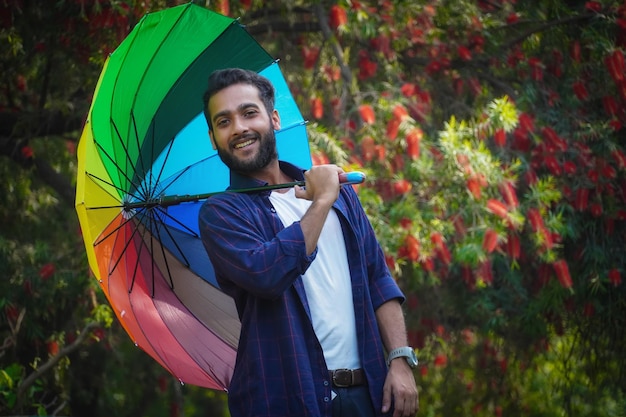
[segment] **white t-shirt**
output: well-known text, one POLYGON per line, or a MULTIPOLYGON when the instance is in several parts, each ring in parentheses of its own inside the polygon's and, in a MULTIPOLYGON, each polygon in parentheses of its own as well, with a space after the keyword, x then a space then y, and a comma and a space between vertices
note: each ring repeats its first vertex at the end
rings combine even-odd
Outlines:
MULTIPOLYGON (((354 369, 361 367, 357 347, 355 318, 352 295, 351 278, 348 264, 346 247, 338 217, 334 210, 331 210, 324 225, 317 245, 318 251, 316 257, 302 277, 311 313, 313 327, 322 347, 328 369, 339 369, 343 368, 354 369)), ((271 192, 270 199, 285 227, 301 219, 311 204, 308 200, 296 198, 294 189, 290 188, 286 193, 271 192)))

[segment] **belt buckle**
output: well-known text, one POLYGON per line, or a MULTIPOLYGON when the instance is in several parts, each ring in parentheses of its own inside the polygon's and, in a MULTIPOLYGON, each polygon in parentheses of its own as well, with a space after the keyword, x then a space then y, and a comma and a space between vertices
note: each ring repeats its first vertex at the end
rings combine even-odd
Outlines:
POLYGON ((342 388, 346 388, 354 385, 354 375, 351 369, 338 369, 333 372, 333 384, 337 387, 342 388), (349 381, 346 381, 347 378, 346 375, 349 375, 349 381))

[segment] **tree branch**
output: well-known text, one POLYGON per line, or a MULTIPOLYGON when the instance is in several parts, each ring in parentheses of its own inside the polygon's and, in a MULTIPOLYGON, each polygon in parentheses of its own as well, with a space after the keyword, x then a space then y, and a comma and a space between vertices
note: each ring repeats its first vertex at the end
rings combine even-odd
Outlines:
POLYGON ((96 322, 89 322, 82 330, 80 334, 74 342, 64 347, 55 355, 50 358, 43 365, 39 367, 21 382, 18 387, 17 394, 19 399, 21 400, 24 393, 28 388, 34 384, 36 380, 51 369, 64 357, 77 350, 80 346, 91 333, 91 330, 97 328, 100 324, 96 322))

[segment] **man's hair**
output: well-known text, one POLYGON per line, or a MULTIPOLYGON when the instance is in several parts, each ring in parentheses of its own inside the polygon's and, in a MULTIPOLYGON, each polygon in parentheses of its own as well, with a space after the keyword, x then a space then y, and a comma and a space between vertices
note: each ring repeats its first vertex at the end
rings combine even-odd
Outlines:
POLYGON ((259 91, 259 97, 263 103, 269 115, 273 112, 275 96, 274 87, 268 79, 252 71, 238 68, 228 68, 214 71, 208 78, 208 87, 203 97, 204 113, 209 129, 213 129, 211 118, 209 113, 208 104, 211 97, 223 89, 235 84, 248 84, 256 87, 259 91))

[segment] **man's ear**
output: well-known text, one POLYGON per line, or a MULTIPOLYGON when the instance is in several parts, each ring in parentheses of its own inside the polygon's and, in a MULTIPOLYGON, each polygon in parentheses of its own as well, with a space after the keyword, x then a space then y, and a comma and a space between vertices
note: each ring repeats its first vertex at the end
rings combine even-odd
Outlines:
POLYGON ((271 116, 273 128, 275 131, 280 130, 281 123, 280 120, 280 116, 277 110, 275 109, 274 109, 271 116))
POLYGON ((217 148, 213 134, 213 132, 212 130, 208 130, 208 134, 212 145, 213 150, 217 150, 217 148))

